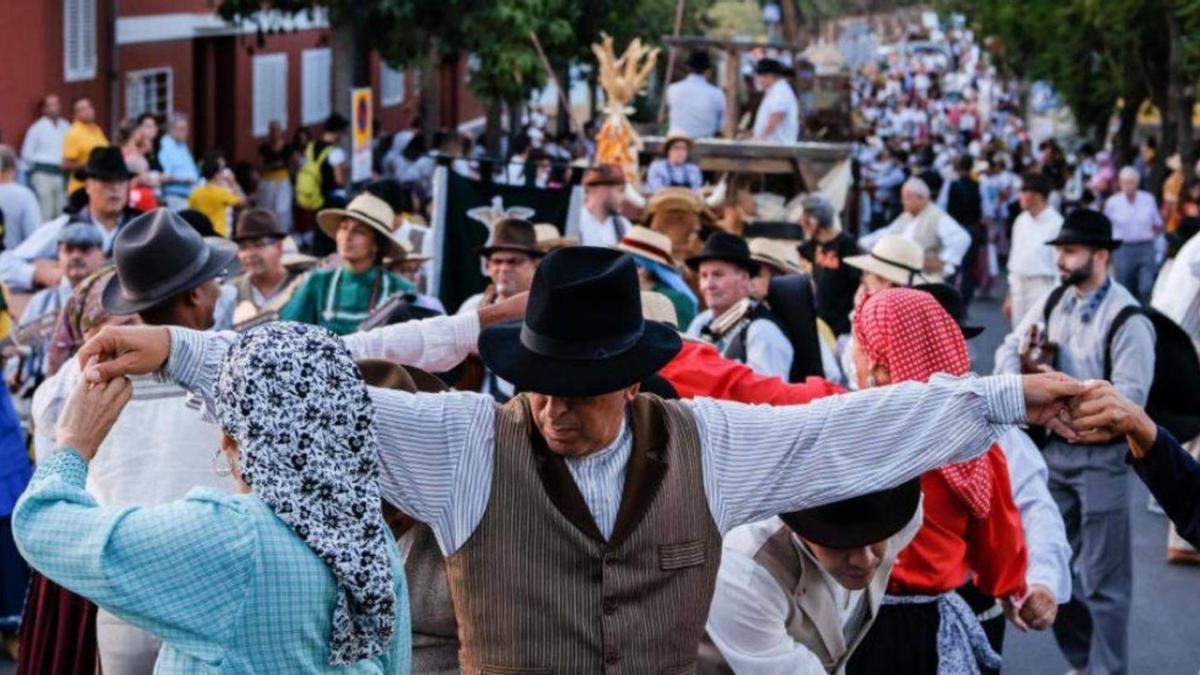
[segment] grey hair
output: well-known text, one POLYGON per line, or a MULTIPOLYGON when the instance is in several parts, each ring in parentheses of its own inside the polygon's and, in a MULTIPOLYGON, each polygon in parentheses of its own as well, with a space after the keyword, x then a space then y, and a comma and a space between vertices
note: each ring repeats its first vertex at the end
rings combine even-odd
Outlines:
POLYGON ((811 194, 804 197, 801 202, 804 214, 813 218, 817 223, 819 228, 828 228, 833 226, 835 217, 835 211, 833 206, 828 199, 821 195, 811 194))
POLYGON ((16 153, 11 146, 4 144, 0 144, 0 172, 11 171, 16 170, 18 165, 18 158, 16 153))
POLYGON ((929 187, 925 181, 918 177, 912 177, 904 182, 902 189, 923 197, 927 199, 931 198, 931 192, 929 187))
POLYGON ((188 117, 185 113, 179 112, 175 112, 170 116, 169 125, 173 126, 175 124, 181 122, 186 123, 189 121, 188 117))
POLYGON ((1118 180, 1128 177, 1132 177, 1140 182, 1141 178, 1140 172, 1134 166, 1128 165, 1120 169, 1118 176, 1118 180))

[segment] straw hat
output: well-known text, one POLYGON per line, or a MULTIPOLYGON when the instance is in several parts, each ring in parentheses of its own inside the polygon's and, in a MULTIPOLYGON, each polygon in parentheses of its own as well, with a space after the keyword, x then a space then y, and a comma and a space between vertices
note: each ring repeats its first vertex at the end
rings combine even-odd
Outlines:
POLYGON ((662 151, 665 155, 669 150, 671 145, 677 141, 683 141, 687 146, 689 153, 694 149, 694 142, 690 135, 684 131, 679 129, 673 129, 665 136, 662 146, 662 151))
POLYGON ((661 293, 653 291, 641 291, 641 299, 643 318, 648 321, 655 321, 667 324, 677 329, 679 328, 676 309, 668 297, 661 293))
POLYGON ((901 286, 909 286, 927 281, 922 275, 924 256, 921 246, 899 235, 886 235, 877 241, 869 254, 844 258, 846 264, 877 275, 901 286))
POLYGON ((369 193, 363 192, 356 196, 344 209, 330 208, 317 213, 317 223, 324 233, 330 237, 336 239, 339 224, 343 218, 351 218, 372 228, 384 236, 385 244, 384 257, 395 257, 404 254, 403 249, 392 237, 392 224, 394 220, 394 213, 391 207, 383 200, 369 193))
POLYGON ((618 243, 617 248, 632 255, 671 267, 676 266, 671 256, 672 242, 668 236, 644 226, 634 226, 627 231, 626 236, 618 243))
POLYGON ((780 240, 765 238, 753 238, 749 240, 749 245, 752 259, 772 268, 780 274, 800 274, 804 272, 798 250, 793 243, 780 240))
POLYGON ((564 247, 577 246, 581 243, 577 238, 564 236, 555 225, 547 223, 539 223, 534 225, 536 239, 538 247, 545 253, 564 247))

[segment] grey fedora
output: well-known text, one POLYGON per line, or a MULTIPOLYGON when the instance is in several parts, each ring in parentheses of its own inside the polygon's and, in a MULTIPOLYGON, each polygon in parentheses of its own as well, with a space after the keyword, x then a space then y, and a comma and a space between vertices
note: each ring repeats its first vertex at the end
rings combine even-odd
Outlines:
POLYGON ((121 229, 114 240, 113 253, 116 272, 103 291, 102 302, 105 309, 114 314, 131 314, 156 306, 177 294, 195 287, 222 274, 236 257, 237 247, 232 242, 216 237, 202 238, 189 224, 176 214, 164 208, 158 208, 135 218, 121 229))

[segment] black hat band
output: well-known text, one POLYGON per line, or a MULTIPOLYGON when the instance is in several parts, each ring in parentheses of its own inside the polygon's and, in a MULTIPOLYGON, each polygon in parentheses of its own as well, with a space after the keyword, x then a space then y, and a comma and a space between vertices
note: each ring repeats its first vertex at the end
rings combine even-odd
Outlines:
POLYGON ((635 332, 616 337, 587 340, 570 339, 566 340, 539 333, 527 324, 523 324, 520 333, 520 343, 534 353, 547 357, 570 360, 602 359, 624 353, 636 345, 643 335, 645 326, 644 321, 635 332))
POLYGON ((897 261, 891 260, 871 252, 869 256, 879 261, 892 266, 900 268, 909 272, 909 284, 911 285, 915 276, 921 275, 923 271, 911 267, 897 261))

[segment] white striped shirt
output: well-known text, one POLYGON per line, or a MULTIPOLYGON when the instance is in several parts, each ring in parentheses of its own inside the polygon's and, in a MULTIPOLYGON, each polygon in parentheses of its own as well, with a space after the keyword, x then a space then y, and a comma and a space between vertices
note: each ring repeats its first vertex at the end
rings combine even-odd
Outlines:
MULTIPOLYGON (((983 453, 1008 426, 1025 421, 1024 393, 1018 376, 951 378, 937 375, 928 385, 905 383, 824 399, 802 406, 770 407, 699 399, 686 403, 695 417, 702 446, 705 490, 712 516, 722 534, 738 525, 893 486, 943 464, 965 461, 983 453)), ((496 404, 491 397, 474 393, 417 394, 371 388, 382 467, 381 485, 384 496, 397 507, 433 528, 444 555, 451 555, 464 544, 481 521, 491 493, 496 404)), ((418 343, 442 359, 470 349, 464 339, 472 326, 479 331, 476 314, 401 324, 349 339, 358 357, 373 356, 402 361, 418 343)), ((624 429, 612 447, 586 457, 565 460, 603 534, 611 533, 621 496, 633 438, 624 429)), ((234 333, 202 333, 174 327, 167 371, 184 386, 203 395, 210 403, 217 371, 234 333)), ((437 367, 430 357, 406 361, 418 367, 437 367)))

